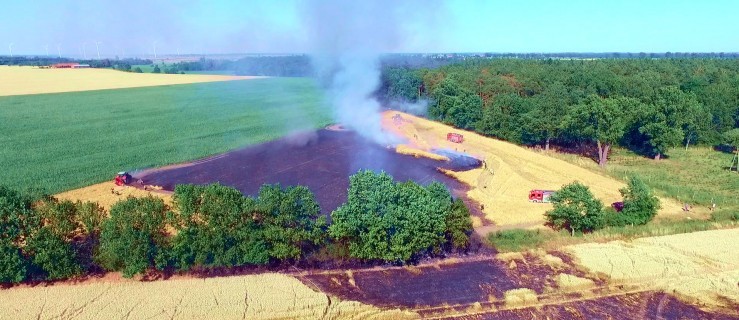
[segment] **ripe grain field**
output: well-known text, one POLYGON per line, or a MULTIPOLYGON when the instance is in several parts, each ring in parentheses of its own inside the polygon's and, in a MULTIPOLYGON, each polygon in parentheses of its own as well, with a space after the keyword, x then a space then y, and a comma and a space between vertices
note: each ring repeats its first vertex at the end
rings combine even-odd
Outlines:
POLYGON ((111 69, 99 68, 73 69, 42 69, 34 67, 20 66, 0 66, 0 96, 6 96, 69 92, 142 87, 170 85, 211 82, 239 80, 259 78, 259 77, 210 74, 159 74, 124 72, 111 69))
POLYGON ((15 188, 39 187, 54 193, 111 179, 115 172, 165 165, 204 157, 247 145, 275 139, 295 130, 319 127, 327 124, 330 119, 314 80, 299 78, 267 78, 260 79, 139 88, 0 97, 0 184, 15 188))

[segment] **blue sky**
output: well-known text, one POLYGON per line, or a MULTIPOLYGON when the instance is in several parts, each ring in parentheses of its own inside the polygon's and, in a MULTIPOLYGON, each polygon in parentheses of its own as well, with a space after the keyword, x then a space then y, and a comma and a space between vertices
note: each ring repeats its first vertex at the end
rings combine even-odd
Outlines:
MULTIPOLYGON (((450 0, 436 2, 424 0, 419 8, 430 16, 421 23, 409 18, 404 40, 390 50, 400 52, 655 52, 739 52, 739 1, 722 0, 688 1, 683 0, 537 1, 498 1, 450 0)), ((159 52, 219 53, 232 52, 305 52, 310 46, 306 39, 302 7, 307 5, 300 0, 284 1, 207 1, 185 0, 177 1, 143 0, 116 1, 111 0, 35 0, 31 1, 5 1, 0 12, 0 54, 8 54, 8 44, 12 43, 16 54, 43 54, 47 44, 51 54, 55 54, 58 46, 63 55, 80 55, 83 46, 88 56, 95 56, 95 42, 100 41, 101 55, 152 53, 155 41, 159 52)), ((389 7, 394 2, 386 1, 389 7)))

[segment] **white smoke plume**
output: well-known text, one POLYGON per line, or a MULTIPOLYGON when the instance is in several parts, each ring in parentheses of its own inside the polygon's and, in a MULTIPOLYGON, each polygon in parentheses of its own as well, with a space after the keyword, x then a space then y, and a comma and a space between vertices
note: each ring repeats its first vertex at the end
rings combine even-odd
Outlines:
POLYGON ((393 109, 398 110, 409 113, 414 115, 425 116, 427 112, 430 101, 425 99, 421 99, 413 103, 406 101, 389 101, 389 107, 393 109))
POLYGON ((301 9, 302 16, 315 68, 322 83, 326 88, 328 102, 333 108, 335 120, 356 131, 363 136, 380 144, 391 144, 396 142, 394 137, 382 131, 381 125, 380 104, 372 95, 380 84, 380 56, 385 53, 411 50, 429 39, 425 37, 433 34, 432 29, 442 7, 434 1, 375 1, 307 0, 301 9))

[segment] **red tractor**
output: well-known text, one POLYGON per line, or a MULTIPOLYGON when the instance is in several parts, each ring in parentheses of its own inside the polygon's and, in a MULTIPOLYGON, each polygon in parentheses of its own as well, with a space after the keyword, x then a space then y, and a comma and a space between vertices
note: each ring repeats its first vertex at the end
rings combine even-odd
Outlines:
POLYGON ((529 194, 529 200, 530 202, 541 203, 547 203, 551 202, 550 198, 555 192, 556 191, 546 190, 541 190, 535 189, 537 190, 531 190, 529 194))
POLYGON ((119 172, 116 176, 114 180, 114 181, 117 186, 121 186, 129 184, 132 180, 132 176, 129 173, 125 172, 119 172))
POLYGON ((447 140, 451 142, 457 143, 461 143, 465 140, 464 139, 463 135, 456 133, 448 133, 447 136, 447 140))

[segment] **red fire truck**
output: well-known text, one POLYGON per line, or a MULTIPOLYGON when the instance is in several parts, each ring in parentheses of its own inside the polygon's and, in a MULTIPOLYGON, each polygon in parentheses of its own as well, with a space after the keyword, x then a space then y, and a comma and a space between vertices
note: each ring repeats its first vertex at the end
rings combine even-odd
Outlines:
POLYGON ((447 140, 451 142, 458 143, 462 143, 464 140, 463 135, 456 133, 448 133, 447 136, 447 140))
POLYGON ((531 190, 529 194, 529 200, 530 202, 541 203, 547 203, 551 202, 550 198, 555 192, 556 191, 548 190, 541 190, 535 189, 537 190, 531 190))

